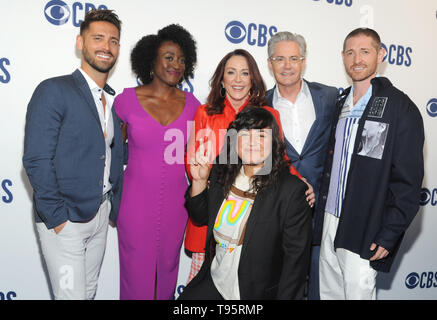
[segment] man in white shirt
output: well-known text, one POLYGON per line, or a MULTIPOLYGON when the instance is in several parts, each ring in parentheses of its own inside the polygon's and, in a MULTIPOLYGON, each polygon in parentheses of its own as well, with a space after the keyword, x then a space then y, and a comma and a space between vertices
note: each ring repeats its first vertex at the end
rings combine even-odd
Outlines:
MULTIPOLYGON (((300 35, 289 32, 278 32, 268 41, 268 66, 275 78, 276 86, 265 93, 268 105, 279 111, 284 134, 287 154, 293 165, 304 178, 313 186, 317 202, 325 156, 336 103, 337 89, 315 82, 309 82, 303 79, 303 75, 306 64, 306 43, 304 38, 300 35)), ((318 279, 318 258, 320 246, 313 246, 310 271, 308 298, 312 300, 319 300, 318 279)))
POLYGON ((115 223, 120 203, 123 171, 123 143, 120 121, 112 109, 115 92, 106 83, 110 71, 118 58, 121 23, 116 14, 109 10, 92 10, 86 14, 76 41, 76 47, 81 53, 81 68, 76 70, 73 74, 49 79, 42 82, 36 89, 29 103, 26 118, 25 140, 23 162, 25 168, 34 192, 34 215, 43 254, 55 299, 93 299, 96 293, 98 278, 106 246, 107 231, 109 219, 115 223))

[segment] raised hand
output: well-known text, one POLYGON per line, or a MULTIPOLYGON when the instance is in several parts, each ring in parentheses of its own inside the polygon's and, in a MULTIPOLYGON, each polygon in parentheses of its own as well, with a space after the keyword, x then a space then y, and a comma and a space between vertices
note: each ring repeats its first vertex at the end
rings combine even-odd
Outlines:
POLYGON ((200 143, 199 147, 196 152, 194 158, 190 158, 190 171, 192 178, 192 184, 191 195, 192 197, 202 192, 206 188, 209 175, 211 170, 211 166, 212 160, 211 161, 212 150, 212 146, 210 141, 204 143, 203 139, 200 139, 200 143))

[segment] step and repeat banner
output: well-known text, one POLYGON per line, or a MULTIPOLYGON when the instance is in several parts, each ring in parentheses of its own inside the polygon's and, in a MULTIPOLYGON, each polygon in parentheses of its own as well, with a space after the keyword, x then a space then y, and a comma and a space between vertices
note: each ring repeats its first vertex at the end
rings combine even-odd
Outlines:
MULTIPOLYGON (((80 64, 80 55, 75 48, 75 39, 85 12, 93 8, 114 9, 122 21, 121 53, 108 82, 119 93, 126 87, 137 86, 137 80, 130 67, 130 52, 134 45, 142 36, 156 32, 168 24, 177 23, 189 30, 197 41, 198 51, 198 64, 193 78, 188 79, 180 86, 183 90, 192 92, 203 103, 208 95, 210 79, 220 59, 228 52, 238 48, 245 48, 255 57, 268 88, 275 84, 267 66, 267 40, 277 31, 292 31, 305 36, 308 46, 307 65, 304 78, 334 86, 341 90, 351 84, 344 71, 341 54, 343 40, 350 31, 360 26, 372 27, 379 33, 387 53, 378 73, 389 78, 394 85, 409 95, 421 111, 425 127, 425 170, 420 211, 405 235, 400 254, 389 274, 379 274, 377 280, 377 299, 437 299, 437 257, 436 253, 437 233, 437 147, 437 88, 434 77, 437 72, 437 1, 433 0, 238 0, 205 1, 201 0, 169 1, 115 0, 86 0, 82 1, 58 0, 30 0, 12 1, 0 0, 1 29, 0 34, 0 131, 0 300, 37 299, 50 299, 51 295, 32 214, 32 191, 22 164, 24 129, 27 104, 36 86, 44 79, 73 72, 80 64)), ((110 227, 105 259, 102 267, 96 299, 119 299, 119 266, 116 228, 110 227)), ((190 259, 181 249, 181 260, 176 297, 182 289, 189 274, 190 259)))

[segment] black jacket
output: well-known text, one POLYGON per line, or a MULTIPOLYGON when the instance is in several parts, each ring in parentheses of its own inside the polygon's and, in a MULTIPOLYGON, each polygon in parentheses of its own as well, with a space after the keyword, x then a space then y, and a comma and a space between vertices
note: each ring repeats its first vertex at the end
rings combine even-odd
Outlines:
MULTIPOLYGON (((390 253, 387 258, 371 262, 371 266, 376 270, 388 272, 399 247, 404 234, 410 223, 418 212, 422 179, 424 174, 423 154, 424 130, 421 114, 416 106, 407 95, 395 88, 387 78, 377 77, 372 80, 372 95, 359 122, 355 143, 347 179, 347 185, 339 223, 334 244, 336 248, 343 248, 358 254, 365 259, 369 259, 375 253, 370 251, 371 244, 375 243, 387 249, 390 253), (366 121, 382 122, 388 130, 381 159, 358 154, 363 146, 361 139, 366 121)), ((319 201, 315 214, 314 242, 318 245, 321 241, 324 214, 327 198, 334 153, 336 124, 334 125, 331 134, 320 193, 319 201)), ((339 114, 350 91, 349 87, 339 98, 335 119, 339 119, 339 114)))
MULTIPOLYGON (((307 185, 284 169, 276 186, 271 186, 256 196, 246 227, 238 272, 241 300, 258 299, 303 299, 304 286, 309 264, 311 237, 311 211, 305 199, 305 193, 307 185)), ((210 266, 215 254, 215 242, 213 234, 213 227, 217 214, 224 199, 223 187, 217 180, 216 169, 214 164, 210 177, 210 186, 200 194, 192 198, 189 196, 190 188, 186 194, 186 205, 190 216, 194 223, 201 225, 208 225, 205 262, 198 274, 189 285, 201 281, 210 270, 210 266)))

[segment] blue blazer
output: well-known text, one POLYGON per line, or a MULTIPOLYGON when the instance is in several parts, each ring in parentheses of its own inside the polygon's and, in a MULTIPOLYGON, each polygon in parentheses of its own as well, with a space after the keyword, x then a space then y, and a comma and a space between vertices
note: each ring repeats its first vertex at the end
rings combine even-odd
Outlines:
MULTIPOLYGON (((44 222, 49 229, 57 226, 68 220, 75 222, 83 222, 92 219, 97 212, 101 202, 102 196, 105 159, 105 142, 95 103, 88 85, 80 71, 76 70, 73 74, 49 79, 44 81, 38 85, 29 103, 26 116, 23 164, 34 192, 33 197, 35 222, 44 222)), ((112 108, 114 124, 114 138, 111 147, 111 158, 110 181, 112 185, 112 207, 110 215, 111 221, 115 222, 120 204, 123 172, 123 144, 119 118, 112 108)))
MULTIPOLYGON (((315 109, 316 118, 308 134, 301 154, 298 153, 289 141, 285 137, 286 152, 293 165, 303 177, 307 179, 309 183, 313 186, 317 202, 327 147, 336 105, 337 94, 338 92, 336 88, 317 83, 304 80, 307 84, 309 88, 315 109)), ((275 87, 267 91, 266 96, 266 100, 268 105, 274 108, 273 101, 275 87)))

